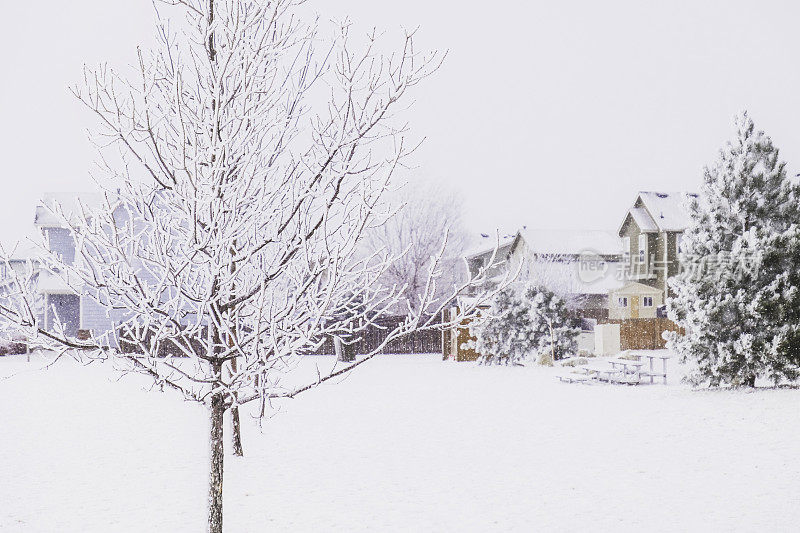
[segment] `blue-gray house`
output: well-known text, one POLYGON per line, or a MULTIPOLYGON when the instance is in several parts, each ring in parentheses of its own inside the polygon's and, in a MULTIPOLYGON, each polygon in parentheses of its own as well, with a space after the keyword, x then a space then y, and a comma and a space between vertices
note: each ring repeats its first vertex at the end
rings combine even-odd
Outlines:
MULTIPOLYGON (((44 309, 44 329, 51 330, 58 319, 64 324, 65 332, 70 336, 77 336, 79 330, 88 330, 97 335, 113 330, 114 324, 112 318, 108 316, 106 309, 93 299, 77 280, 65 280, 59 273, 40 268, 36 283, 37 292, 43 297, 44 309)), ((60 205, 60 210, 67 219, 84 216, 84 211, 100 205, 103 199, 99 194, 49 193, 44 195, 41 202, 36 208, 34 224, 42 238, 41 244, 67 265, 81 260, 76 255, 76 244, 70 231, 65 225, 62 218, 54 214, 52 210, 54 204, 60 205)), ((41 264, 32 257, 35 265, 41 264)))

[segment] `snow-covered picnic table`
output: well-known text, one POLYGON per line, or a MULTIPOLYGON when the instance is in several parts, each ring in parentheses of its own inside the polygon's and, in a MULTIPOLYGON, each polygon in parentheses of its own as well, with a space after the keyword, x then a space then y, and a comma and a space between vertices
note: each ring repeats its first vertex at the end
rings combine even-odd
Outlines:
POLYGON ((639 360, 626 359, 622 358, 614 358, 607 361, 614 368, 618 368, 622 371, 626 373, 636 373, 645 364, 639 360))
POLYGON ((649 377, 651 385, 654 381, 654 377, 662 377, 665 385, 667 382, 667 360, 671 357, 668 353, 662 352, 633 352, 640 362, 646 357, 649 361, 649 369, 640 371, 641 375, 649 377), (654 370, 654 361, 657 359, 661 359, 662 363, 662 371, 658 372, 654 370))
POLYGON ((557 376, 561 381, 569 383, 586 382, 594 380, 612 383, 640 384, 643 377, 650 377, 650 383, 654 383, 654 377, 663 377, 665 385, 667 380, 666 360, 670 358, 670 354, 663 352, 636 352, 630 351, 628 357, 619 357, 606 360, 600 360, 576 367, 580 373, 561 374, 557 376), (659 372, 654 369, 654 363, 655 359, 661 359, 663 371, 659 372), (649 361, 649 369, 643 369, 647 364, 645 360, 649 361))
POLYGON ((598 380, 603 381, 612 382, 616 376, 621 371, 612 366, 611 368, 605 367, 596 364, 594 365, 586 365, 584 368, 596 377, 598 380))
POLYGON ((608 362, 614 370, 621 374, 621 379, 617 380, 620 382, 633 383, 638 383, 640 380, 640 375, 641 367, 645 364, 639 360, 635 360, 620 358, 609 359, 608 362))

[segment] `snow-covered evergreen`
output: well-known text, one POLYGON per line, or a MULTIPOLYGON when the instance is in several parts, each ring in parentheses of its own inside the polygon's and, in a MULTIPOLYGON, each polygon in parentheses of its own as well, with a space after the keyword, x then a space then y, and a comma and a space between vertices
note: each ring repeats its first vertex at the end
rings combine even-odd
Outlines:
POLYGON ((800 218, 799 190, 797 184, 787 177, 785 165, 771 139, 761 131, 755 129, 753 122, 744 111, 735 118, 736 138, 721 151, 717 161, 705 170, 701 193, 690 207, 692 222, 681 240, 682 272, 669 281, 675 296, 668 299, 669 316, 685 329, 685 335, 668 334, 669 347, 696 365, 689 379, 694 383, 753 385, 759 376, 775 381, 798 378, 798 352, 800 333, 798 328, 800 248, 800 232, 796 225, 800 218))
POLYGON ((552 357, 559 359, 577 350, 576 338, 579 332, 577 328, 572 327, 570 315, 565 300, 549 289, 532 284, 517 284, 506 288, 495 295, 491 307, 482 320, 474 322, 469 329, 475 340, 467 344, 481 354, 480 361, 485 364, 520 364, 536 360, 538 356, 552 357))

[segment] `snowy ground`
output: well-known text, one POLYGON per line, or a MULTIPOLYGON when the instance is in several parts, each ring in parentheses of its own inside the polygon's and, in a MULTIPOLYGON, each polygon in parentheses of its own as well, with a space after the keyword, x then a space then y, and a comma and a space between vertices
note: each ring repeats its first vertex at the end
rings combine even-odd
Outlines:
MULTIPOLYGON (((225 507, 226 532, 375 530, 379 531, 594 530, 795 530, 800 523, 799 390, 762 390, 755 392, 695 391, 678 384, 635 387, 600 385, 568 385, 555 381, 552 369, 489 368, 440 361, 438 356, 386 356, 368 364, 342 383, 322 387, 288 404, 260 430, 249 419, 245 425, 246 459, 226 458, 225 507)), ((0 531, 193 532, 204 531, 206 484, 206 419, 203 410, 169 395, 143 391, 136 377, 113 382, 109 370, 99 366, 85 368, 64 360, 49 370, 30 372, 42 362, 26 363, 23 356, 0 357, 0 376, 17 374, 0 382, 0 531)))

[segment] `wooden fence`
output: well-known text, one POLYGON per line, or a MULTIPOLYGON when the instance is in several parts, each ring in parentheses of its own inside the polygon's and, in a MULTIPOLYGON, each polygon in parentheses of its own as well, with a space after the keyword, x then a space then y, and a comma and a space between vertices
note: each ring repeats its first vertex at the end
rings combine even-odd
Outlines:
MULTIPOLYGON (((441 353, 443 339, 441 330, 436 329, 417 331, 390 341, 381 349, 379 353, 392 354, 410 354, 441 353)), ((392 316, 377 320, 375 325, 369 327, 357 334, 357 339, 354 344, 356 354, 365 354, 374 352, 384 341, 389 333, 406 319, 402 316, 392 316)), ((331 355, 335 354, 333 338, 327 338, 314 355, 331 355)))
MULTIPOLYGON (((442 349, 442 331, 437 328, 428 330, 416 331, 387 343, 380 353, 393 354, 408 354, 441 353, 442 349)), ((405 320, 405 316, 390 316, 377 320, 375 325, 367 327, 364 331, 358 333, 355 343, 355 354, 361 354, 371 353, 381 345, 388 334, 405 320)), ((159 346, 158 357, 175 356, 180 356, 184 354, 173 341, 166 339, 159 346)), ((120 331, 120 348, 123 353, 140 353, 137 345, 131 341, 120 331)), ((335 351, 333 338, 327 338, 318 350, 310 353, 310 355, 335 355, 335 351)), ((202 352, 204 344, 198 340, 192 340, 195 351, 202 352)), ((435 324, 442 323, 436 320, 435 324)))
POLYGON ((685 332, 673 322, 666 318, 641 318, 637 319, 611 319, 603 320, 602 323, 620 324, 620 346, 621 350, 644 350, 661 349, 665 348, 665 341, 661 334, 666 331, 676 331, 682 334, 685 332))
MULTIPOLYGON (((469 328, 471 320, 463 320, 459 325, 444 329, 442 333, 442 349, 443 360, 468 361, 475 361, 481 356, 472 349, 465 348, 464 344, 471 340, 475 340, 470 334, 469 328)), ((458 311, 456 308, 444 311, 444 320, 447 322, 454 320, 457 316, 458 311)))

